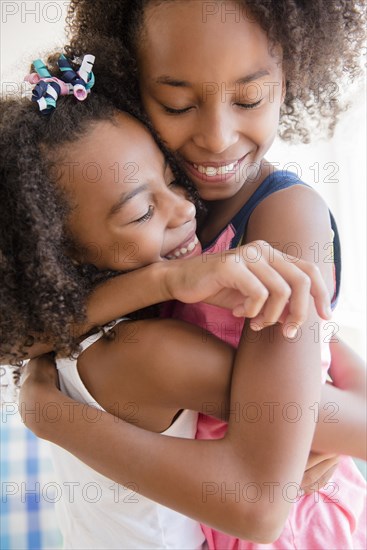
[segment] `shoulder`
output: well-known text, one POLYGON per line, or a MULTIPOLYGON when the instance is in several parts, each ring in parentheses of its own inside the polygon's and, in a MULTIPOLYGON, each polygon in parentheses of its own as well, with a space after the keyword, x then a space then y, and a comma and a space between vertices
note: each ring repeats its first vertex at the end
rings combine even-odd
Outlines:
POLYGON ((323 236, 330 240, 331 230, 330 214, 327 205, 320 195, 312 188, 301 183, 280 190, 273 193, 266 197, 254 210, 249 221, 248 232, 252 233, 260 231, 267 234, 271 237, 276 235, 283 244, 289 242, 289 237, 293 235, 296 237, 302 237, 302 240, 312 240, 316 234, 321 238, 323 236))
POLYGON ((322 271, 330 289, 333 288, 332 262, 330 262, 330 247, 332 243, 332 233, 329 209, 322 197, 311 187, 300 183, 280 190, 270 195, 257 206, 250 218, 246 237, 248 241, 262 239, 269 242, 273 246, 286 254, 297 257, 316 263, 322 271))
POLYGON ((260 227, 266 230, 270 225, 273 232, 276 228, 271 224, 275 220, 278 222, 279 228, 288 228, 291 220, 295 225, 295 229, 300 228, 305 229, 305 223, 311 230, 313 224, 309 224, 311 218, 318 229, 318 226, 330 228, 330 217, 328 208, 325 202, 319 194, 312 188, 300 182, 300 183, 275 191, 264 199, 256 208, 252 214, 249 225, 249 228, 260 227))
MULTIPOLYGON (((229 387, 234 349, 213 336, 203 338, 202 330, 185 322, 172 319, 150 319, 137 321, 122 321, 113 330, 113 339, 102 338, 82 354, 78 360, 78 369, 84 383, 92 395, 106 408, 112 403, 136 403, 140 411, 140 418, 156 415, 161 416, 162 411, 166 411, 170 414, 180 409, 201 410, 202 404, 205 400, 224 400, 229 387)), ((152 428, 144 422, 143 427, 152 428)))

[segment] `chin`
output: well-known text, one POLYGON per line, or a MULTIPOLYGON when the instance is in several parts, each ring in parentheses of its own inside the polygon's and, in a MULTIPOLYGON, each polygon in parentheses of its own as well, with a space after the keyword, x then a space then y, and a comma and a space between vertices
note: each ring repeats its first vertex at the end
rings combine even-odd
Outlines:
POLYGON ((231 198, 237 194, 240 188, 236 188, 230 187, 232 188, 218 189, 206 189, 208 188, 202 190, 198 188, 198 192, 202 200, 210 202, 211 201, 225 200, 231 198))

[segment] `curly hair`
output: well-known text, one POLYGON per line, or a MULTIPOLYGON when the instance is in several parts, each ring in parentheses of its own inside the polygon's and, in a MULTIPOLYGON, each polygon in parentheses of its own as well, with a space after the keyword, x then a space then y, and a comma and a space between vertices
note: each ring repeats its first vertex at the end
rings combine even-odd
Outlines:
MULTIPOLYGON (((47 339, 54 343, 56 351, 70 354, 78 350, 73 337, 73 324, 85 321, 85 305, 86 297, 95 285, 119 273, 111 271, 100 271, 92 265, 79 265, 67 252, 76 246, 67 230, 66 223, 72 207, 67 196, 58 184, 58 163, 65 153, 64 146, 75 142, 89 131, 90 126, 102 120, 114 120, 117 110, 111 101, 93 92, 85 102, 79 102, 72 96, 59 98, 56 109, 49 116, 38 113, 38 106, 26 99, 0 99, 0 276, 2 282, 0 288, 0 332, 1 354, 14 364, 26 354, 28 346, 32 345, 35 335, 47 335, 47 339)), ((171 156, 158 142, 168 159, 176 178, 194 195, 192 187, 171 156)))
MULTIPOLYGON (((283 140, 309 142, 311 134, 318 128, 331 136, 340 113, 345 109, 339 98, 343 83, 349 85, 361 72, 360 60, 365 36, 365 0, 236 0, 258 23, 267 34, 270 44, 281 44, 283 51, 283 60, 287 82, 285 102, 282 107, 279 133, 283 140)), ((110 89, 117 101, 116 84, 124 82, 132 98, 139 99, 137 63, 137 46, 141 37, 144 24, 144 10, 148 4, 174 0, 112 0, 71 0, 67 21, 70 43, 67 48, 69 55, 78 55, 80 49, 89 50, 97 32, 104 40, 105 73, 102 81, 108 94, 110 89)))

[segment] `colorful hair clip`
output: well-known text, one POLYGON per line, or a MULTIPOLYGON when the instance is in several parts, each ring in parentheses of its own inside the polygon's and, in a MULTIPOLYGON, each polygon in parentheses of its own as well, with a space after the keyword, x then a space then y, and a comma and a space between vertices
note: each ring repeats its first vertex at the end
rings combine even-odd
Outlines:
POLYGON ((84 101, 94 84, 95 78, 92 70, 95 57, 89 54, 84 57, 78 73, 73 70, 65 56, 61 55, 58 62, 59 67, 62 73, 62 79, 52 77, 43 61, 39 59, 33 62, 36 72, 26 76, 24 80, 35 86, 32 92, 32 101, 37 102, 40 110, 43 114, 47 114, 56 108, 56 103, 59 96, 73 94, 80 101, 84 101))
POLYGON ((81 101, 85 100, 91 88, 94 84, 94 76, 92 72, 93 66, 95 59, 94 55, 86 54, 84 57, 79 70, 77 73, 71 67, 69 62, 65 56, 61 55, 58 62, 58 65, 63 75, 63 80, 73 86, 73 93, 77 99, 81 101))

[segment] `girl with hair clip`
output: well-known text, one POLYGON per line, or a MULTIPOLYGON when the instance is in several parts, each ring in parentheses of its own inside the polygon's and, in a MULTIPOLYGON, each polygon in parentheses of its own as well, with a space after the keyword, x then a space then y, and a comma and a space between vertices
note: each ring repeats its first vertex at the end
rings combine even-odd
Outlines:
MULTIPOLYGON (((327 96, 334 78, 356 77, 363 36, 363 2, 294 3, 287 0, 280 2, 209 2, 187 0, 127 2, 109 2, 105 19, 99 20, 100 2, 72 1, 69 17, 72 41, 67 53, 74 56, 94 44, 94 34, 100 32, 98 43, 105 51, 100 89, 119 104, 119 87, 124 84, 132 101, 139 101, 157 132, 177 158, 195 185, 208 210, 199 237, 208 254, 236 247, 240 243, 261 239, 272 242, 281 250, 291 241, 297 243, 302 259, 313 260, 312 245, 318 241, 321 250, 330 251, 332 225, 326 208, 318 195, 292 174, 276 171, 264 158, 279 128, 283 138, 310 140, 312 121, 332 132, 342 107, 327 96)), ((344 461, 337 474, 338 502, 328 500, 316 502, 305 496, 295 504, 285 529, 271 548, 365 548, 364 486, 350 462, 344 461)), ((279 327, 262 329, 260 338, 241 343, 246 351, 247 382, 262 384, 262 394, 249 400, 258 404, 272 401, 269 395, 275 387, 268 376, 281 365, 289 373, 307 363, 309 369, 298 380, 298 392, 313 385, 311 372, 320 362, 320 346, 305 329, 296 343, 285 340, 279 327)), ((206 307, 186 308, 177 303, 171 309, 171 315, 211 328, 217 335, 237 346, 242 326, 237 319, 249 315, 245 305, 234 309, 236 320, 206 307)), ((67 436, 51 435, 50 427, 44 426, 47 435, 114 479, 122 481, 121 454, 108 459, 103 450, 93 449, 93 458, 91 444, 77 437, 77 430, 67 436)), ((336 355, 344 358, 333 363, 331 373, 335 384, 363 399, 363 372, 350 354, 346 371, 344 347, 336 343, 336 355)), ((315 449, 366 456, 354 437, 342 443, 330 424, 315 449)), ((252 543, 228 538, 204 526, 209 545, 214 548, 257 548, 252 543)), ((335 246, 335 273, 326 253, 319 264, 332 296, 338 288, 340 264, 335 246)), ((213 426, 202 416, 198 429, 198 437, 231 439, 232 429, 223 436, 223 426, 213 426)), ((300 452, 300 446, 293 441, 286 443, 277 427, 269 424, 269 442, 276 436, 289 453, 300 452)), ((347 406, 339 428, 345 422, 363 429, 363 424, 347 406)), ((118 448, 120 433, 105 430, 102 441, 118 448)), ((263 465, 256 452, 251 460, 255 472, 263 465)), ((260 314, 251 328, 264 328, 264 320, 260 314)), ((88 430, 81 418, 79 428, 87 439, 88 430)), ((335 402, 346 397, 347 392, 336 391, 335 402)), ((311 310, 305 326, 315 326, 311 310)), ((236 395, 237 376, 232 381, 232 398, 236 395)), ((152 279, 148 272, 144 278, 146 287, 152 279)), ((105 429, 113 420, 104 415, 105 429)), ((263 458, 270 451, 260 446, 263 458)), ((279 458, 274 458, 275 471, 279 466, 279 458)), ((261 508, 254 502, 253 513, 261 508)), ((254 422, 252 436, 259 426, 254 422)), ((117 316, 117 308, 108 315, 117 316)), ((258 525, 259 515, 251 525, 258 525)), ((243 459, 245 450, 237 453, 243 459)), ((210 517, 211 526, 217 522, 210 517)))
MULTIPOLYGON (((115 412, 127 427, 125 443, 131 438, 130 472, 124 469, 126 489, 116 485, 61 448, 53 445, 53 454, 60 487, 73 486, 73 497, 64 495, 57 505, 66 548, 120 548, 201 547, 205 538, 198 523, 149 499, 153 499, 187 513, 194 507, 194 516, 235 532, 242 532, 241 521, 229 512, 223 522, 221 504, 217 500, 208 506, 197 501, 201 490, 198 480, 205 482, 209 462, 214 479, 222 480, 223 454, 227 472, 235 479, 240 470, 235 450, 245 436, 241 425, 233 425, 233 437, 210 447, 176 438, 194 438, 202 399, 218 403, 226 411, 235 352, 232 347, 207 334, 204 341, 201 329, 171 319, 117 320, 113 327, 102 326, 77 342, 69 329, 84 319, 86 296, 102 281, 119 285, 131 274, 115 275, 154 264, 171 264, 183 276, 177 298, 186 294, 191 300, 207 298, 214 303, 231 302, 234 309, 250 298, 254 316, 266 306, 270 320, 281 313, 289 300, 289 321, 300 323, 307 312, 311 289, 320 316, 328 318, 328 294, 320 273, 304 260, 296 266, 275 250, 271 262, 264 256, 255 263, 246 258, 266 243, 251 243, 240 247, 241 257, 230 252, 203 258, 196 234, 196 207, 188 197, 196 195, 168 152, 165 158, 145 126, 129 114, 116 109, 110 101, 88 90, 80 102, 80 88, 76 97, 58 97, 81 86, 71 66, 66 67, 71 74, 53 76, 41 62, 36 64, 38 73, 28 77, 36 85, 32 95, 35 105, 27 100, 1 100, 1 273, 3 282, 0 295, 1 310, 2 353, 18 360, 27 348, 26 334, 45 333, 54 341, 60 385, 65 394, 59 393, 61 412, 73 402, 68 395, 90 405, 85 410, 115 412), (169 465, 172 477, 182 453, 187 453, 187 465, 168 490, 161 484, 163 472, 169 465), (83 498, 83 489, 94 483, 100 493, 96 501, 83 498), (197 472, 190 480, 190 496, 181 490, 183 480, 191 476, 194 465, 197 472), (189 241, 186 260, 171 259, 189 241), (116 163, 127 173, 117 181, 112 167, 116 163), (134 475, 142 449, 147 460, 138 467, 142 477, 134 475), (86 173, 91 166, 100 170, 98 178, 86 173), (200 466, 202 453, 208 454, 209 461, 200 466), (129 171, 131 165, 138 168, 133 179, 129 171)), ((311 415, 301 427, 281 427, 299 442, 306 459, 315 423, 311 415)), ((277 495, 276 514, 265 529, 254 528, 254 536, 271 536, 289 506, 277 495)), ((291 455, 275 474, 301 480, 304 463, 291 455)), ((93 436, 98 447, 99 420, 93 436)), ((178 276, 166 280, 175 289, 178 276)), ((30 384, 29 377, 22 388, 25 396, 30 384)), ((65 68, 65 57, 59 58, 60 69, 65 68)), ((38 380, 48 378, 46 368, 38 380)), ((268 478, 266 467, 259 480, 268 478)), ((312 399, 318 397, 319 390, 311 393, 312 399)), ((238 393, 242 385, 239 371, 238 393)), ((250 521, 243 532, 249 533, 250 521)), ((240 356, 239 365, 246 361, 240 356)))

